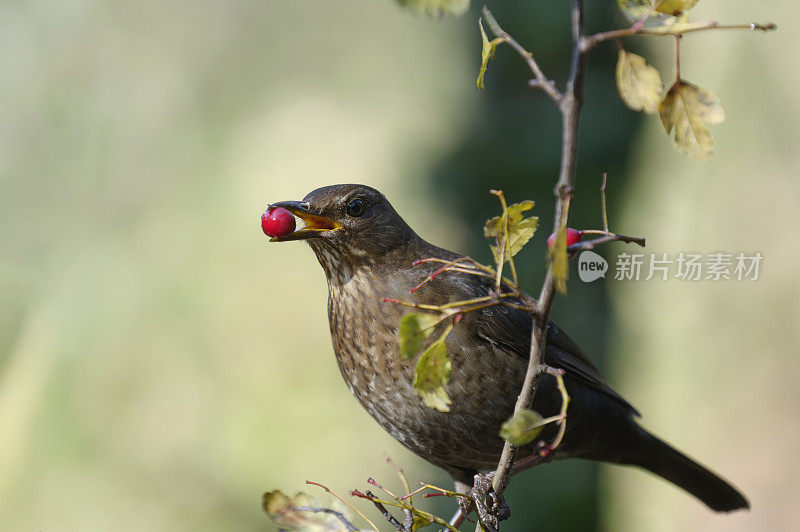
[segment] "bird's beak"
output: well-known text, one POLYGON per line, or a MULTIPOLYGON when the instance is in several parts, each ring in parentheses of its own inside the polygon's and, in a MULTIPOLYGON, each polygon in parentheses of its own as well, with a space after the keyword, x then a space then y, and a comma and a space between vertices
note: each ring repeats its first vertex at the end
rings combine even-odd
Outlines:
POLYGON ((338 230, 343 227, 333 219, 314 213, 310 210, 308 202, 296 201, 283 201, 269 205, 269 209, 280 207, 284 208, 294 215, 300 218, 305 223, 303 227, 285 236, 279 237, 272 237, 269 242, 276 242, 307 239, 312 237, 319 236, 324 233, 338 230))

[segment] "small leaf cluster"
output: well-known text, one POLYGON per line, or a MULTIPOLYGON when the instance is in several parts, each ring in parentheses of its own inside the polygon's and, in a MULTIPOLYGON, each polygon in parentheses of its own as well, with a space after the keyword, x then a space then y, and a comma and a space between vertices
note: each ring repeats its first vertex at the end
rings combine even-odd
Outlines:
POLYGON ((520 251, 532 238, 538 226, 538 217, 525 217, 523 213, 533 208, 535 204, 531 199, 507 207, 501 215, 489 219, 484 226, 484 237, 495 239, 495 243, 490 246, 495 262, 507 262, 520 251))
MULTIPOLYGON (((681 79, 679 69, 679 58, 676 53, 676 80, 666 92, 659 72, 642 57, 627 51, 620 45, 616 71, 616 83, 621 99, 631 109, 651 114, 658 114, 665 131, 672 136, 676 147, 682 152, 698 160, 707 160, 712 156, 715 142, 707 127, 724 122, 725 114, 719 99, 707 90, 681 79)), ((699 0, 618 0, 619 5, 628 17, 641 23, 652 32, 676 35, 693 27, 688 20, 688 10, 695 6, 699 0)))

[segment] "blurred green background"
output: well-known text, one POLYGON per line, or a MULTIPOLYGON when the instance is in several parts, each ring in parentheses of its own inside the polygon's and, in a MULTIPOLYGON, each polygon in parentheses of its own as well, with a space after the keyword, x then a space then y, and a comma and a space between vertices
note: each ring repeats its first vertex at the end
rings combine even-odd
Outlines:
MULTIPOLYGON (((512 199, 530 198, 549 227, 560 134, 557 115, 545 97, 525 87, 528 74, 520 59, 502 48, 487 75, 487 93, 474 90, 480 50, 476 4, 464 18, 434 20, 402 10, 389 0, 188 2, 5 1, 0 6, 0 268, 0 522, 3 530, 157 531, 274 530, 259 508, 263 490, 296 491, 310 478, 341 492, 364 487, 367 476, 395 482, 379 453, 386 451, 415 479, 447 483, 444 475, 400 447, 363 412, 341 381, 327 333, 325 276, 304 244, 267 245, 257 219, 268 202, 301 197, 312 188, 336 182, 362 182, 382 189, 415 229, 430 241, 486 259, 481 222, 497 208, 488 188, 503 188, 512 199)), ((655 119, 627 111, 614 93, 612 45, 599 48, 590 63, 573 225, 599 226, 599 173, 609 171, 611 229, 647 236, 649 252, 761 252, 765 257, 758 282, 571 282, 569 297, 558 300, 554 316, 603 368, 611 383, 644 412, 646 426, 729 478, 751 498, 752 512, 718 516, 678 490, 639 471, 574 461, 549 465, 519 476, 508 494, 515 514, 507 530, 791 530, 797 521, 800 379, 800 265, 794 213, 800 203, 796 56, 800 38, 788 25, 800 8, 787 0, 758 5, 740 0, 704 0, 694 11, 695 19, 768 20, 787 27, 769 35, 727 31, 685 37, 682 76, 718 94, 727 110, 727 123, 712 128, 719 146, 708 164, 686 159, 672 147, 655 119)), ((488 3, 504 26, 536 53, 548 75, 562 79, 569 45, 567 2, 488 3)), ((544 239, 541 235, 519 261, 527 288, 534 292, 544 269, 544 239)), ((671 42, 640 39, 629 43, 659 65, 668 81, 671 42)), ((591 4, 590 29, 620 26, 614 1, 591 4)), ((610 259, 625 248, 620 245, 602 250, 610 259)), ((439 500, 437 510, 448 514, 452 507, 439 500)))

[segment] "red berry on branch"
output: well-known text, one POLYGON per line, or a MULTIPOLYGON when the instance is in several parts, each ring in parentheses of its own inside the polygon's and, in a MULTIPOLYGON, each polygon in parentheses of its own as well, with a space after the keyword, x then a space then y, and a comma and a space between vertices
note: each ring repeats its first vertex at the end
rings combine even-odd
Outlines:
POLYGON ((276 208, 265 211, 261 218, 262 231, 268 236, 273 237, 280 237, 285 236, 293 232, 296 226, 295 218, 289 211, 281 207, 276 208))
MULTIPOLYGON (((566 235, 566 243, 567 247, 582 241, 582 235, 581 231, 571 228, 567 228, 566 235)), ((553 233, 548 237, 547 244, 548 248, 552 249, 556 239, 558 233, 553 233)))

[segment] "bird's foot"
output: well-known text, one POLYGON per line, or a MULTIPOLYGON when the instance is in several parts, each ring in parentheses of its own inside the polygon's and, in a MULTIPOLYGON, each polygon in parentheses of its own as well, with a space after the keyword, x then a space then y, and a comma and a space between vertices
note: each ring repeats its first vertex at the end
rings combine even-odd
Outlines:
POLYGON ((465 503, 470 506, 470 511, 473 504, 479 519, 486 529, 490 531, 494 531, 498 530, 499 522, 509 518, 511 513, 510 508, 501 495, 499 497, 492 489, 492 482, 495 474, 492 472, 487 474, 476 474, 474 478, 474 483, 470 493, 470 499, 465 499, 465 503))
POLYGON ((502 495, 497 495, 493 490, 488 494, 492 501, 491 510, 492 514, 495 515, 498 521, 502 521, 508 519, 511 514, 511 510, 509 506, 502 495))

